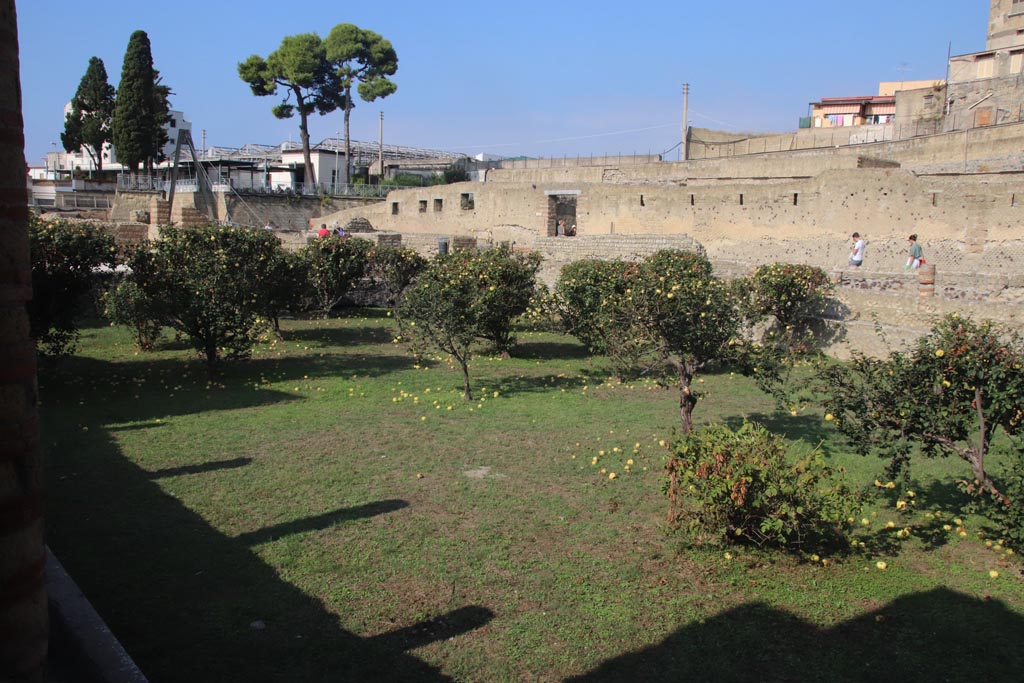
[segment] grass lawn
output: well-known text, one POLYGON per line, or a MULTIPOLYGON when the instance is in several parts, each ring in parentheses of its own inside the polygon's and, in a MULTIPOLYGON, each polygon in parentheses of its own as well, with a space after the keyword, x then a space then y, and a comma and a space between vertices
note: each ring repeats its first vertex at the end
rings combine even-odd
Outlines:
POLYGON ((848 455, 814 406, 783 414, 746 379, 726 372, 706 375, 697 421, 756 419, 847 467, 849 483, 868 492, 862 551, 815 562, 808 557, 743 548, 694 550, 666 528, 662 470, 677 419, 677 394, 647 383, 609 383, 603 359, 591 359, 572 338, 546 333, 522 333, 516 359, 480 357, 472 365, 476 402, 461 400, 461 372, 439 359, 418 363, 392 339, 394 322, 373 310, 323 321, 285 321, 285 341, 261 345, 251 361, 228 364, 220 385, 208 386, 205 369, 190 350, 167 338, 155 353, 135 354, 127 330, 101 327, 85 329, 80 354, 40 373, 44 443, 50 475, 48 527, 51 546, 151 681, 456 681, 823 680, 1020 680, 1024 667, 1024 586, 1017 557, 987 546, 980 518, 954 522, 959 499, 953 482, 968 466, 950 459, 915 463, 916 508, 908 515, 895 511, 893 492, 873 487, 884 463, 848 455), (915 526, 914 536, 899 547, 887 522, 915 526))

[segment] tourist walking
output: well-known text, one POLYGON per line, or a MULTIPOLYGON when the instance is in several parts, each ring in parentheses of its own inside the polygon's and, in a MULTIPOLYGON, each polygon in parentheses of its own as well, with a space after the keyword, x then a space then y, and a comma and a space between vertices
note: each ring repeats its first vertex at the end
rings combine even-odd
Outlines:
POLYGON ((908 260, 904 267, 904 270, 919 268, 924 261, 922 248, 917 242, 917 234, 912 234, 907 238, 910 244, 908 260))
POLYGON ((859 232, 853 232, 852 236, 853 244, 849 261, 849 265, 855 267, 859 267, 862 265, 866 243, 861 237, 859 232))

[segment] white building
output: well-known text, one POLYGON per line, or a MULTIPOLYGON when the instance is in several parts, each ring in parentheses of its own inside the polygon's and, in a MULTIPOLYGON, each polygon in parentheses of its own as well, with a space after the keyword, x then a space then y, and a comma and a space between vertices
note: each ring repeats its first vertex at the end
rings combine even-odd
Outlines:
MULTIPOLYGON (((84 146, 76 152, 64 152, 59 143, 53 143, 54 147, 46 156, 44 174, 46 179, 54 179, 71 174, 72 170, 90 172, 98 169, 84 146)), ((169 159, 173 155, 179 130, 192 130, 192 123, 185 119, 183 112, 171 109, 169 122, 164 127, 167 132, 169 141, 163 148, 163 155, 169 159)), ((102 166, 104 170, 124 170, 116 158, 116 154, 111 144, 107 142, 102 149, 102 166)), ((69 101, 64 108, 64 119, 73 109, 69 101)))

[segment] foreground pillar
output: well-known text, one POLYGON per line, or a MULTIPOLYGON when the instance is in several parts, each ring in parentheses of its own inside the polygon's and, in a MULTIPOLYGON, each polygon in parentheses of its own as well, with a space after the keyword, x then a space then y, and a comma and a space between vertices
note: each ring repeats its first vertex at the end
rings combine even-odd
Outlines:
POLYGON ((14 0, 0 0, 0 681, 42 681, 48 638, 47 604, 44 588, 45 549, 43 534, 43 475, 39 443, 35 357, 25 308, 31 294, 31 273, 28 249, 28 214, 16 14, 14 0))

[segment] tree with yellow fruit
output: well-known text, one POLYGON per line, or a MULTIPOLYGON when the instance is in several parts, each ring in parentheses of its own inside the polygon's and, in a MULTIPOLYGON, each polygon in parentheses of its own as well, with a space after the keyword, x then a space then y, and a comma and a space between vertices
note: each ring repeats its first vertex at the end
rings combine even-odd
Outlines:
POLYGON ((873 452, 890 459, 890 474, 895 474, 906 465, 918 446, 924 456, 955 455, 970 465, 972 480, 966 484, 969 491, 990 495, 1004 506, 1024 506, 1024 499, 1012 502, 985 469, 993 438, 1000 430, 1008 436, 1018 454, 1024 453, 1016 438, 1020 434, 1024 416, 1024 341, 1019 333, 1003 329, 990 321, 976 322, 968 317, 952 314, 940 320, 909 352, 893 352, 887 359, 874 359, 857 353, 848 364, 823 365, 816 374, 818 387, 825 396, 825 410, 836 418, 831 422, 861 454, 873 452))

